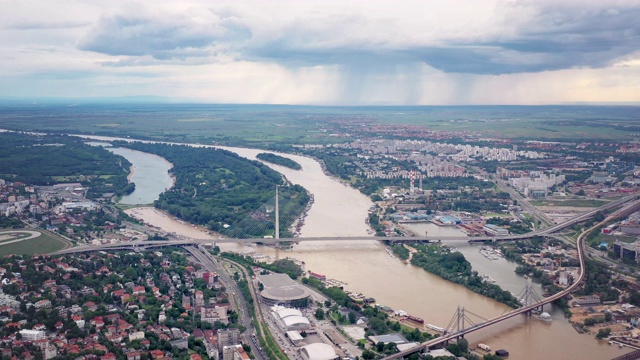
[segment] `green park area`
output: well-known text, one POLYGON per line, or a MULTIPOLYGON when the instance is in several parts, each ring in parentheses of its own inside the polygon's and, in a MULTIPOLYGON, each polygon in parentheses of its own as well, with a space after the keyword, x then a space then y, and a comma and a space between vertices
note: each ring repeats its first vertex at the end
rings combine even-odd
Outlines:
POLYGON ((54 252, 72 246, 70 242, 52 233, 42 230, 32 231, 34 230, 0 230, 0 256, 19 254, 23 255, 44 254, 54 252), (40 234, 33 238, 31 232, 40 234))
POLYGON ((136 185, 128 182, 129 169, 131 165, 127 160, 102 148, 85 144, 81 139, 72 137, 55 135, 47 136, 39 136, 20 133, 5 132, 0 134, 0 179, 32 185, 49 186, 57 183, 76 182, 89 189, 86 196, 91 199, 99 198, 105 193, 114 193, 119 196, 132 193, 136 185))
POLYGON ((627 243, 632 243, 636 241, 637 239, 636 237, 630 236, 613 235, 605 234, 598 234, 593 242, 594 243, 600 244, 605 243, 605 242, 609 244, 609 248, 615 241, 619 241, 627 243))

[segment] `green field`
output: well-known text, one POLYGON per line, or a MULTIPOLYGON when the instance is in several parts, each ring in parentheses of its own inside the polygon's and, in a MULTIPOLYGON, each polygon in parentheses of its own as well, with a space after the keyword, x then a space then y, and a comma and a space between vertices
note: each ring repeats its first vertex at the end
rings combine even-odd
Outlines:
POLYGON ((637 110, 631 107, 567 106, 445 106, 435 107, 404 107, 402 112, 393 112, 394 106, 386 109, 371 107, 367 109, 384 123, 415 125, 424 125, 432 130, 480 132, 487 136, 526 139, 542 139, 563 141, 585 139, 599 139, 608 140, 629 138, 630 133, 640 131, 638 119, 633 112, 637 110))
POLYGON ((618 240, 625 243, 632 243, 639 239, 638 238, 631 236, 623 236, 613 235, 603 234, 599 234, 594 242, 595 243, 597 241, 598 244, 602 242, 607 242, 610 246, 617 240, 618 240))
MULTIPOLYGON (((69 242, 56 235, 44 230, 36 230, 42 234, 35 238, 5 245, 0 242, 0 256, 19 254, 23 255, 44 254, 49 253, 64 249, 71 246, 69 242)), ((15 238, 18 239, 26 236, 19 236, 15 238)))
MULTIPOLYGON (((481 134, 488 137, 502 137, 520 139, 575 141, 590 139, 610 140, 630 139, 631 134, 640 133, 640 122, 637 116, 638 107, 558 106, 510 106, 342 107, 269 105, 148 104, 85 104, 73 107, 52 105, 31 107, 20 106, 0 108, 0 128, 28 131, 42 131, 79 133, 112 136, 129 136, 142 139, 211 144, 243 145, 248 144, 262 148, 287 144, 332 143, 355 140, 364 129, 385 125, 414 127, 410 134, 418 134, 421 130, 437 130, 481 134)), ((377 136, 375 132, 364 131, 370 135, 377 136)))

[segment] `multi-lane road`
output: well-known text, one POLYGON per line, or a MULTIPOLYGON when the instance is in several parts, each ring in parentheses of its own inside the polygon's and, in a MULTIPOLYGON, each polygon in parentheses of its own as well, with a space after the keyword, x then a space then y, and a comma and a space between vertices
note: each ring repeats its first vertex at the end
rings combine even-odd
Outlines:
POLYGON ((586 274, 585 267, 585 259, 587 255, 586 246, 586 239, 588 235, 599 227, 616 218, 627 216, 629 212, 635 211, 639 204, 636 202, 607 217, 602 221, 583 231, 578 238, 576 243, 578 251, 578 255, 580 263, 580 275, 569 287, 538 302, 512 311, 488 320, 484 322, 454 333, 446 334, 433 340, 427 341, 417 346, 394 354, 384 358, 384 360, 392 360, 401 358, 425 349, 455 340, 467 334, 493 325, 518 315, 528 313, 565 296, 573 292, 580 284, 583 281, 586 274))
MULTIPOLYGON (((573 225, 586 220, 600 212, 605 212, 628 203, 625 207, 594 226, 582 232, 576 242, 581 269, 580 276, 571 286, 560 292, 529 306, 521 308, 452 334, 445 335, 388 357, 384 359, 396 359, 420 350, 441 344, 458 338, 466 334, 495 324, 518 315, 529 312, 573 292, 583 279, 585 275, 584 267, 586 253, 585 239, 590 232, 609 221, 618 216, 625 216, 640 208, 640 195, 633 195, 606 204, 598 208, 577 216, 569 221, 525 234, 504 236, 486 237, 408 237, 389 238, 358 237, 302 238, 280 239, 278 241, 311 241, 342 240, 384 240, 407 241, 433 241, 437 240, 448 241, 490 240, 495 241, 522 240, 537 236, 549 235, 573 225)), ((130 250, 169 246, 182 246, 206 267, 219 274, 233 294, 241 294, 237 285, 215 259, 207 252, 202 250, 194 245, 216 242, 275 242, 275 239, 217 239, 213 240, 189 239, 179 239, 167 241, 137 241, 126 243, 78 247, 60 251, 54 254, 107 250, 125 249, 130 250)), ((247 305, 242 296, 237 296, 234 301, 237 305, 241 320, 251 334, 256 332, 248 311, 247 305)), ((245 341, 251 345, 252 349, 260 349, 255 338, 245 335, 245 341)), ((265 356, 259 351, 255 351, 256 359, 263 360, 265 356)))
POLYGON ((398 242, 427 241, 471 241, 475 242, 490 241, 515 241, 528 239, 532 237, 549 235, 586 220, 601 212, 609 211, 628 202, 634 201, 635 207, 640 207, 639 195, 632 195, 608 203, 600 207, 579 215, 565 222, 524 234, 515 234, 500 236, 485 236, 479 237, 457 236, 389 237, 372 237, 368 236, 358 237, 310 237, 270 239, 260 238, 246 238, 242 239, 232 238, 206 239, 180 238, 162 241, 135 241, 124 243, 80 246, 59 251, 51 254, 56 255, 105 250, 148 248, 171 246, 179 246, 203 244, 218 243, 266 243, 340 240, 361 241, 381 240, 398 242))
POLYGON ((255 334, 256 330, 249 312, 248 305, 236 283, 229 275, 221 264, 207 251, 195 246, 184 246, 185 250, 193 256, 208 270, 215 272, 219 275, 226 286, 229 297, 229 301, 238 313, 240 322, 247 329, 242 336, 245 344, 249 344, 252 349, 252 353, 257 360, 267 360, 268 358, 262 353, 260 345, 255 337, 250 334, 255 334))

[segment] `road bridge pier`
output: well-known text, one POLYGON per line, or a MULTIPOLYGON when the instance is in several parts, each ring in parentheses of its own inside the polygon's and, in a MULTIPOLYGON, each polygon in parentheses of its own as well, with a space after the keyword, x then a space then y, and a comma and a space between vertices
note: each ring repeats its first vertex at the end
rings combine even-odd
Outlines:
MULTIPOLYGON (((583 231, 577 240, 576 245, 581 269, 579 278, 567 288, 546 298, 533 301, 526 301, 523 307, 477 324, 470 322, 472 326, 465 328, 465 324, 470 321, 466 316, 467 310, 458 308, 452 324, 456 326, 455 331, 445 332, 442 336, 423 343, 417 346, 386 357, 385 360, 395 359, 454 340, 463 338, 465 334, 485 328, 518 315, 523 314, 530 316, 533 312, 542 311, 544 305, 565 296, 573 291, 584 280, 585 272, 585 239, 588 234, 617 216, 612 216, 583 231)), ((515 241, 524 240, 537 236, 546 236, 583 221, 593 216, 600 211, 610 210, 627 202, 639 199, 640 195, 634 195, 607 204, 599 208, 578 216, 566 222, 541 230, 519 235, 510 235, 498 237, 493 236, 472 238, 468 237, 420 237, 416 238, 402 237, 358 237, 352 238, 344 237, 295 238, 277 239, 282 242, 320 241, 337 240, 360 240, 365 241, 380 240, 394 240, 399 242, 414 241, 472 241, 476 242, 493 241, 515 241)), ((130 250, 138 246, 145 249, 173 246, 184 247, 188 245, 194 245, 212 243, 212 239, 175 239, 167 241, 137 241, 126 243, 110 244, 95 246, 90 245, 62 250, 51 255, 58 255, 82 252, 113 250, 130 250)), ((213 242, 260 243, 274 243, 275 239, 252 238, 248 239, 218 239, 213 242)), ((640 207, 640 201, 619 212, 618 216, 629 212, 640 207)))

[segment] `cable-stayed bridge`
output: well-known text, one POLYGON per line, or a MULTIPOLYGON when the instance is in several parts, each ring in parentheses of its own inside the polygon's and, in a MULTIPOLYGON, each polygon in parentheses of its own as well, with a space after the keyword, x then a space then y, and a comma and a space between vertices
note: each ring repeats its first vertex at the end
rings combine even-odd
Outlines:
MULTIPOLYGON (((640 208, 640 201, 635 201, 586 230, 581 233, 577 240, 577 247, 580 266, 580 274, 573 284, 561 291, 548 297, 540 299, 536 296, 527 295, 524 306, 480 323, 464 328, 458 327, 451 332, 446 333, 442 336, 422 343, 412 348, 387 356, 382 360, 391 360, 403 358, 413 353, 463 338, 467 334, 498 323, 521 314, 529 315, 535 311, 539 311, 545 305, 562 298, 572 293, 580 284, 584 279, 586 275, 585 268, 585 259, 587 255, 586 248, 586 239, 589 234, 600 226, 611 220, 624 217, 640 208), (536 301, 530 303, 529 299, 533 299, 536 301)), ((631 196, 616 201, 618 206, 630 201, 638 199, 638 196, 631 196)), ((464 311, 461 313, 459 307, 454 318, 460 321, 460 318, 465 316, 464 311)), ((531 291, 525 288, 525 292, 531 291)), ((614 207, 609 207, 606 209, 611 209, 614 207)))
POLYGON ((417 346, 394 354, 382 359, 386 360, 400 359, 413 353, 462 338, 467 334, 490 326, 522 314, 529 314, 556 300, 560 299, 573 292, 580 284, 584 279, 586 272, 584 271, 586 251, 585 246, 585 240, 588 234, 613 217, 610 217, 588 229, 581 234, 577 241, 578 255, 580 263, 580 276, 574 282, 574 283, 562 291, 529 305, 526 305, 522 307, 477 324, 473 324, 466 328, 458 328, 455 332, 447 333, 440 337, 424 342, 417 346))
MULTIPOLYGON (((172 237, 168 240, 158 241, 137 241, 109 244, 80 246, 59 251, 51 255, 67 254, 92 251, 155 248, 166 246, 180 246, 198 244, 225 243, 252 243, 273 244, 289 242, 332 241, 370 241, 374 240, 396 242, 443 242, 454 241, 479 242, 492 241, 492 242, 525 240, 537 236, 549 235, 586 220, 601 212, 605 212, 631 201, 638 200, 640 195, 632 195, 606 204, 590 211, 577 216, 565 222, 543 229, 534 231, 524 234, 515 234, 500 236, 480 236, 476 237, 462 236, 437 236, 431 235, 409 237, 401 236, 395 237, 349 236, 303 237, 275 237, 219 238, 200 239, 184 237, 172 237)), ((636 202, 631 208, 635 211, 640 207, 640 202, 636 202)))
MULTIPOLYGON (((541 311, 543 306, 566 296, 574 291, 585 278, 586 237, 600 226, 611 220, 624 217, 640 208, 640 195, 633 195, 612 202, 576 217, 566 222, 541 230, 531 232, 527 234, 496 237, 485 237, 481 239, 495 241, 514 241, 527 239, 536 236, 549 235, 592 217, 599 212, 609 211, 619 206, 627 205, 609 216, 604 220, 581 233, 577 240, 577 246, 580 265, 580 274, 573 284, 561 291, 548 297, 540 299, 536 296, 532 296, 530 289, 525 288, 525 300, 523 306, 490 319, 485 319, 481 322, 466 322, 469 326, 465 327, 465 320, 467 316, 464 308, 458 307, 456 314, 452 320, 453 327, 449 327, 443 335, 434 339, 424 342, 416 346, 388 356, 384 360, 400 359, 414 353, 450 342, 462 338, 467 334, 493 325, 522 314, 529 315, 536 311, 541 311)), ((353 240, 430 241, 458 241, 481 240, 477 237, 426 237, 337 237, 315 238, 274 238, 270 239, 258 238, 236 239, 227 238, 221 239, 182 239, 163 241, 136 241, 125 243, 111 244, 96 246, 84 246, 60 251, 53 254, 66 254, 78 252, 83 252, 113 250, 132 250, 136 251, 169 246, 177 246, 181 247, 204 243, 231 242, 259 242, 266 243, 270 242, 303 241, 353 240)))

